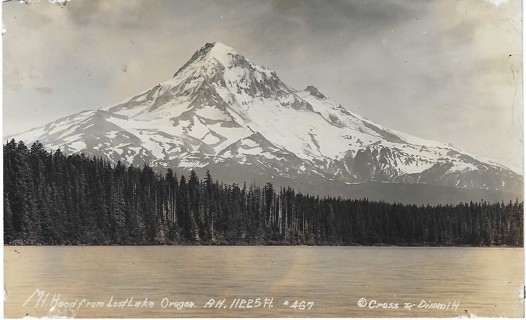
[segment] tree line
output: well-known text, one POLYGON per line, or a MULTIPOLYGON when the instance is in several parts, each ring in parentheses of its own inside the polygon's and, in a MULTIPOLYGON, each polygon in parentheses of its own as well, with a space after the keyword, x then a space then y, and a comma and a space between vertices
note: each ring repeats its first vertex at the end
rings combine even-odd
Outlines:
POLYGON ((83 154, 65 155, 59 150, 48 152, 38 141, 29 148, 22 142, 12 140, 4 144, 4 240, 6 244, 32 245, 37 244, 49 245, 76 244, 101 245, 198 244, 264 245, 283 244, 327 245, 488 246, 523 246, 523 202, 496 203, 474 202, 451 205, 422 206, 370 201, 366 199, 346 199, 307 195, 289 188, 275 188, 270 182, 262 187, 251 185, 225 184, 213 180, 209 172, 201 179, 192 170, 187 179, 183 174, 179 179, 171 168, 164 174, 156 173, 149 165, 126 167, 119 162, 115 165, 101 158, 87 157, 83 154))

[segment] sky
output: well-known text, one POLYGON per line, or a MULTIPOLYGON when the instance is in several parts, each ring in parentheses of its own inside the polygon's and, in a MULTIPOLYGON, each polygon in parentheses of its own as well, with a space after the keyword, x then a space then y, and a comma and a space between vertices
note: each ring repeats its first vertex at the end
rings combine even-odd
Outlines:
POLYGON ((164 0, 71 0, 64 6, 41 0, 27 4, 12 1, 3 3, 3 102, 4 136, 19 133, 80 111, 114 105, 170 78, 205 43, 218 41, 232 47, 253 62, 273 69, 285 83, 299 90, 311 85, 344 107, 384 126, 423 138, 450 143, 457 148, 522 168, 523 147, 522 36, 522 10, 520 0, 381 0, 333 0, 329 1, 285 0, 208 0, 188 1, 164 0))

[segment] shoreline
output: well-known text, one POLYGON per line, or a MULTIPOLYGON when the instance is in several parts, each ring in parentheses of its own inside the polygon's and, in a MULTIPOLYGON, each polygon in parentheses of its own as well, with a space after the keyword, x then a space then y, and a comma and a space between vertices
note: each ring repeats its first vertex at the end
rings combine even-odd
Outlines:
POLYGON ((459 245, 444 246, 422 245, 393 245, 389 244, 369 245, 357 245, 307 244, 228 244, 4 244, 4 247, 345 247, 384 248, 466 248, 488 248, 511 249, 524 249, 524 246, 509 246, 505 245, 499 246, 491 245, 493 246, 481 246, 459 245))

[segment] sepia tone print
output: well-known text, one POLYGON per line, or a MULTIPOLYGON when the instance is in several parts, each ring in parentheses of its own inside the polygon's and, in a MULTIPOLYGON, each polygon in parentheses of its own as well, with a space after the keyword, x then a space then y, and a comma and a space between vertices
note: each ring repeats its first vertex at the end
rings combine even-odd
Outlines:
POLYGON ((3 191, 5 316, 9 317, 150 318, 208 317, 524 317, 522 60, 521 1, 307 1, 164 1, 3 1, 4 99, 3 191))

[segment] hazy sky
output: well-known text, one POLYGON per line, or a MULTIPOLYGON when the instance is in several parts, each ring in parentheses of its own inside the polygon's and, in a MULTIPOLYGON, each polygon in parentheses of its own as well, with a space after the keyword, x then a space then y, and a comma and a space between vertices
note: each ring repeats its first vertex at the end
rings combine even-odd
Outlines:
POLYGON ((42 0, 28 5, 12 1, 3 4, 3 62, 4 72, 3 93, 4 135, 14 134, 80 111, 112 105, 168 79, 206 42, 219 41, 233 47, 253 62, 274 69, 283 81, 297 89, 312 85, 345 107, 385 126, 424 138, 451 143, 458 148, 520 166, 522 161, 522 79, 521 4, 519 0, 441 0, 431 1, 411 0, 302 1, 298 0, 252 1, 243 0, 197 1, 73 0, 63 7, 42 0))

